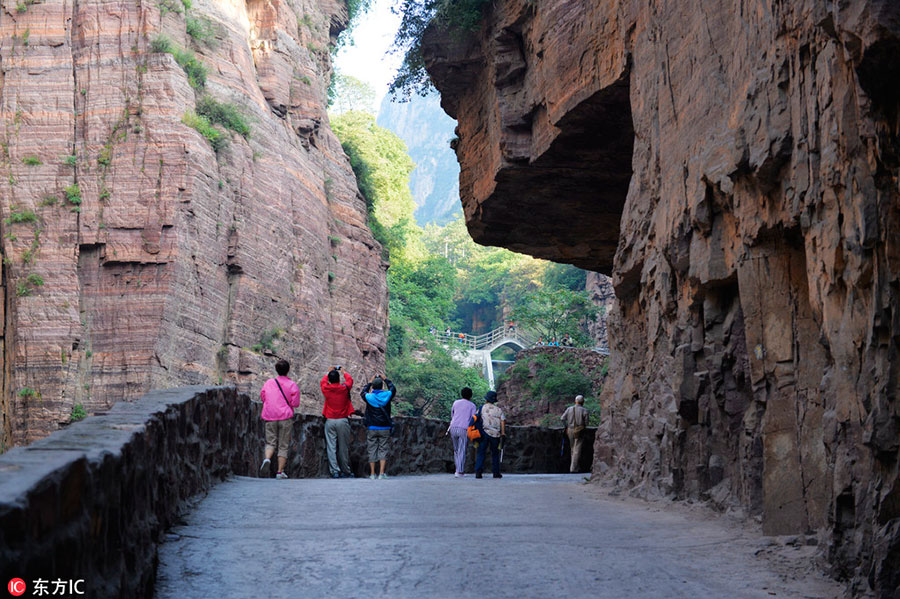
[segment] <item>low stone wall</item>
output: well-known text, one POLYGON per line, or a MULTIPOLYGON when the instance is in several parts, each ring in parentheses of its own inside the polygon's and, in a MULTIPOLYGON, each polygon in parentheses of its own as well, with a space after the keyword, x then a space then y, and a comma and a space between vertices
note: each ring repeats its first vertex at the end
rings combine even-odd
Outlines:
MULTIPOLYGON (((0 580, 23 578, 30 587, 33 580, 83 579, 86 597, 151 598, 157 559, 157 543, 193 498, 230 474, 255 476, 263 454, 263 425, 259 417, 260 406, 232 388, 186 387, 149 393, 135 403, 118 403, 108 412, 72 425, 26 447, 17 447, 0 456, 0 580)), ((452 451, 445 421, 397 417, 391 448, 389 474, 453 472, 452 451)), ((510 427, 504 462, 504 472, 566 472, 569 454, 560 457, 562 431, 527 427, 510 427)), ((293 440, 288 469, 292 477, 327 476, 323 420, 320 416, 295 415, 293 440)), ((358 418, 353 421, 352 461, 355 474, 364 475, 367 463, 364 425, 358 418)), ((590 430, 582 460, 584 471, 589 471, 594 430, 590 430)))
POLYGON ((76 423, 28 446, 13 449, 0 456, 0 581, 20 577, 30 586, 35 579, 83 579, 87 597, 151 597, 155 574, 158 541, 192 496, 207 490, 215 481, 233 472, 248 472, 259 442, 253 431, 249 398, 230 388, 188 387, 149 393, 135 403, 118 403, 107 413, 76 423))

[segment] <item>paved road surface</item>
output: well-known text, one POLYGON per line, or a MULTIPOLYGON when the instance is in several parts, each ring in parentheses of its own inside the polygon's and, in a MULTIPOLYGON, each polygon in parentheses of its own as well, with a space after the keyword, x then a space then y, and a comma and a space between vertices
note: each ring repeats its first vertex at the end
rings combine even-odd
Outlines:
POLYGON ((765 541, 720 518, 711 520, 688 511, 606 498, 595 485, 583 485, 577 475, 507 475, 501 480, 434 475, 400 477, 382 481, 315 479, 279 481, 238 477, 216 486, 161 548, 157 598, 273 599, 315 597, 480 597, 550 597, 731 599, 784 597, 837 598, 840 588, 816 574, 784 577, 779 564, 753 554, 765 541))

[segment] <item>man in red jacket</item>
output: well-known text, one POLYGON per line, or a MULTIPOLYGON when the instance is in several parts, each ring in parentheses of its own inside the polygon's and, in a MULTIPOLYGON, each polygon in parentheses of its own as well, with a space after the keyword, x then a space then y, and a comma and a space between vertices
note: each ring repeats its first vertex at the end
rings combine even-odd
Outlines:
POLYGON ((325 400, 322 413, 325 418, 325 434, 329 467, 332 478, 352 478, 349 457, 349 447, 351 432, 348 418, 354 411, 350 398, 353 380, 349 373, 343 372, 345 382, 341 384, 340 379, 341 366, 338 366, 329 371, 322 379, 320 384, 325 400))

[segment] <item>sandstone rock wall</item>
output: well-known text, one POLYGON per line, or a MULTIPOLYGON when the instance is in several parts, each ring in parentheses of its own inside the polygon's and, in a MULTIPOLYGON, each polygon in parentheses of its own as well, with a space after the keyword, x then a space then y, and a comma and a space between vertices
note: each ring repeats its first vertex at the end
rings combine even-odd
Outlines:
POLYGON ((4 446, 40 439, 68 419, 74 404, 82 404, 89 413, 108 409, 116 400, 136 398, 149 389, 184 384, 227 382, 252 393, 272 370, 276 355, 290 360, 307 409, 319 407, 318 378, 335 361, 361 374, 382 369, 387 321, 385 263, 366 223, 366 210, 346 158, 329 128, 323 100, 330 75, 328 47, 347 22, 346 6, 337 0, 212 1, 162 0, 112 3, 101 0, 7 0, 0 18, 0 118, 3 122, 0 191, 3 266, 2 439, 4 446), (230 145, 218 152, 182 119, 202 95, 236 106, 252 128, 248 139, 229 132, 230 145), (197 92, 171 53, 152 52, 151 43, 159 34, 169 37, 177 47, 193 49, 208 72, 205 88, 197 92), (196 41, 186 33, 187 19, 200 20, 212 39, 196 41))
POLYGON ((636 493, 708 498, 759 516, 767 533, 819 531, 836 574, 888 597, 900 586, 900 408, 897 403, 900 338, 900 154, 898 136, 900 108, 900 5, 890 0, 767 2, 533 2, 506 0, 493 4, 480 34, 465 41, 431 33, 425 56, 449 114, 459 120, 462 198, 469 227, 476 239, 602 271, 611 268, 617 299, 610 322, 612 380, 604 396, 607 417, 598 434, 596 468, 636 493), (561 235, 551 222, 544 231, 531 231, 519 215, 540 214, 542 209, 568 217, 575 208, 582 219, 561 235), (586 190, 591 170, 597 177, 630 176, 629 184, 586 190), (568 151, 586 160, 567 172, 560 163, 568 151), (614 262, 604 249, 618 236, 614 262), (523 170, 529 185, 519 188, 513 183, 523 170))
POLYGON ((595 320, 589 324, 589 332, 596 346, 601 348, 608 349, 609 345, 608 327, 609 317, 615 305, 615 292, 612 280, 609 276, 594 272, 588 272, 586 279, 586 289, 594 305, 599 307, 599 312, 595 320))

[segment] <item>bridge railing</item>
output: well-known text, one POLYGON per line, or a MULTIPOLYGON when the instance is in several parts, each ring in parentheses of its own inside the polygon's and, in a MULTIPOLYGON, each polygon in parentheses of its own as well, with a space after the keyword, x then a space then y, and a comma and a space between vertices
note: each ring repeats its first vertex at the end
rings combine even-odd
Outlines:
POLYGON ((465 349, 478 350, 492 348, 505 339, 510 339, 515 341, 522 347, 526 349, 539 346, 556 347, 575 349, 590 349, 604 355, 609 355, 609 349, 605 346, 577 347, 572 345, 562 345, 558 343, 544 342, 539 340, 534 333, 514 326, 501 326, 481 335, 476 335, 455 331, 432 332, 436 338, 443 343, 451 347, 460 347, 465 349))
POLYGON ((476 335, 455 331, 434 332, 437 339, 452 347, 454 345, 477 350, 492 347, 504 339, 513 339, 526 348, 533 346, 535 341, 531 334, 516 327, 502 326, 483 334, 476 335))

